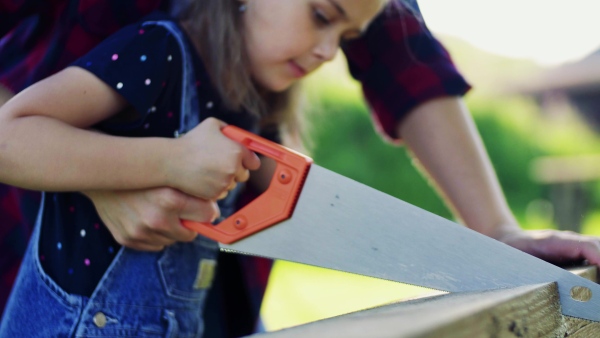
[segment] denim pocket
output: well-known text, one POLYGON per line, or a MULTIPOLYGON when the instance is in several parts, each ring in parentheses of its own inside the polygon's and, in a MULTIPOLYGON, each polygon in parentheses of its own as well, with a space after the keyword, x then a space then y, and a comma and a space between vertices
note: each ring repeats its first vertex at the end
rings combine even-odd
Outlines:
POLYGON ((203 237, 198 236, 192 243, 176 243, 166 248, 158 262, 159 269, 164 288, 169 296, 179 299, 193 301, 202 300, 206 295, 206 291, 210 287, 215 270, 218 250, 217 243, 203 237))

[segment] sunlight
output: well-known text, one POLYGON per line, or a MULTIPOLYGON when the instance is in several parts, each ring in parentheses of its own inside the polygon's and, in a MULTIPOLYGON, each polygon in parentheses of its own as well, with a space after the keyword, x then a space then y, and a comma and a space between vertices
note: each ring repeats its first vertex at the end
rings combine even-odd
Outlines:
POLYGON ((542 65, 554 65, 578 60, 599 48, 600 43, 594 34, 600 30, 600 21, 597 17, 600 7, 598 0, 580 0, 569 2, 554 0, 506 0, 502 1, 482 0, 420 0, 419 4, 428 27, 436 34, 443 34, 458 37, 486 51, 509 57, 530 59, 542 65))

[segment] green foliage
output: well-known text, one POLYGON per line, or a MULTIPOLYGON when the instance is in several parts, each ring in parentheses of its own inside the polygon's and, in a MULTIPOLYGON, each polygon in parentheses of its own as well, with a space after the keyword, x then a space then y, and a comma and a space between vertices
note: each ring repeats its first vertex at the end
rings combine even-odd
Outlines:
MULTIPOLYGON (((544 210, 535 207, 536 202, 546 200, 548 187, 535 181, 530 172, 531 163, 538 157, 552 155, 584 154, 597 149, 600 144, 596 136, 578 121, 549 121, 541 116, 539 110, 532 101, 516 98, 490 99, 473 98, 467 102, 511 208, 523 226, 530 228, 552 227, 552 220, 536 212, 544 210)), ((405 148, 385 142, 375 130, 367 109, 361 100, 339 100, 345 90, 340 90, 334 95, 335 89, 330 88, 331 94, 312 101, 312 108, 308 113, 310 139, 313 146, 311 153, 317 164, 449 219, 453 216, 428 181, 415 166, 405 148)), ((600 194, 592 192, 593 204, 600 203, 600 194)))
POLYGON ((311 153, 316 163, 326 168, 348 177, 442 216, 450 218, 451 214, 437 195, 417 169, 412 165, 411 160, 404 147, 400 147, 385 143, 375 131, 366 108, 362 103, 350 103, 334 100, 324 100, 320 102, 320 110, 310 112, 310 139, 315 145, 311 153))
MULTIPOLYGON (((435 191, 413 163, 405 148, 385 142, 375 131, 366 107, 361 103, 322 99, 317 106, 310 114, 310 137, 315 146, 312 152, 315 163, 444 217, 452 218, 451 214, 435 191)), ((530 139, 527 128, 523 128, 523 123, 529 123, 528 119, 516 115, 512 118, 502 113, 508 104, 500 105, 479 105, 473 114, 480 133, 495 167, 500 181, 504 188, 511 206, 519 218, 523 218, 527 204, 543 195, 542 187, 533 182, 529 175, 529 164, 532 159, 545 153, 530 139)))

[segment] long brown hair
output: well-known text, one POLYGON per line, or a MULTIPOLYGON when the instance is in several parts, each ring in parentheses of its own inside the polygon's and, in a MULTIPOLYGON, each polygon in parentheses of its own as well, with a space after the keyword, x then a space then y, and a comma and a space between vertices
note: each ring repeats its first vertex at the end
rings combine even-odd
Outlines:
POLYGON ((171 10, 171 14, 184 23, 192 38, 215 86, 222 98, 226 108, 236 111, 246 111, 260 118, 262 129, 270 129, 277 128, 285 139, 298 139, 301 127, 297 112, 300 108, 298 104, 300 93, 298 84, 281 93, 264 93, 259 90, 250 75, 242 27, 242 14, 239 10, 241 2, 237 0, 180 0, 173 3, 171 10))

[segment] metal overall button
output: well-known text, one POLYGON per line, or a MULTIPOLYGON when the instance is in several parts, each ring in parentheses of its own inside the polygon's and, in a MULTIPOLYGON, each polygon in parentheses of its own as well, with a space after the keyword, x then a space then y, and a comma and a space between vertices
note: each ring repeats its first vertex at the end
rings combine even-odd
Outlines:
POLYGON ((106 326, 107 320, 107 319, 104 313, 100 312, 97 312, 93 317, 93 322, 98 328, 102 328, 106 326))

